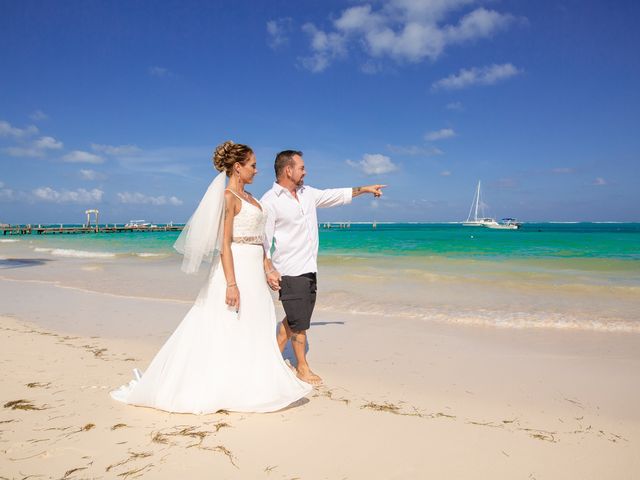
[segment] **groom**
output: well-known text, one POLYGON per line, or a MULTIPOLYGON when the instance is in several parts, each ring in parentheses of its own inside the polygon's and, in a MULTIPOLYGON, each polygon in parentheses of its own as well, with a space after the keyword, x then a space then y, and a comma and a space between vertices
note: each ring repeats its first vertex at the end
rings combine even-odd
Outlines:
POLYGON ((368 192, 379 198, 385 185, 373 185, 360 187, 320 190, 304 185, 303 180, 306 174, 302 151, 286 150, 277 154, 275 161, 276 181, 271 189, 262 197, 261 202, 267 214, 265 233, 266 266, 267 280, 271 288, 280 292, 280 298, 286 315, 279 327, 277 338, 281 353, 290 339, 297 362, 297 376, 304 381, 318 386, 323 380, 311 371, 306 359, 306 339, 316 299, 317 256, 319 243, 318 234, 317 208, 331 207, 349 204, 352 198, 368 192), (272 244, 275 248, 271 256, 272 244))

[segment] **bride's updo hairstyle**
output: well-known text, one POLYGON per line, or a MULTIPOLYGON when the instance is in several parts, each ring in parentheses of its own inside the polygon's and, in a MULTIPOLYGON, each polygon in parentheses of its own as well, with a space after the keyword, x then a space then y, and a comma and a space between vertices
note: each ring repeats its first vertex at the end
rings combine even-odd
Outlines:
POLYGON ((213 157, 213 163, 216 169, 221 172, 224 171, 229 178, 233 172, 233 165, 238 162, 242 165, 244 165, 253 151, 249 146, 242 144, 237 144, 232 141, 226 141, 216 147, 213 157))

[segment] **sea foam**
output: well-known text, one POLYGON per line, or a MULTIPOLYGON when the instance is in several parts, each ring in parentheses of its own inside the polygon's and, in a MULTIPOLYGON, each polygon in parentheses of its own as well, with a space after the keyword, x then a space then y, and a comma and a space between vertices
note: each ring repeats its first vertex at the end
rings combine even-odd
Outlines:
POLYGON ((46 248, 38 247, 34 249, 36 252, 49 253, 52 255, 57 256, 75 258, 114 258, 117 254, 110 252, 96 252, 70 249, 50 248, 46 248))

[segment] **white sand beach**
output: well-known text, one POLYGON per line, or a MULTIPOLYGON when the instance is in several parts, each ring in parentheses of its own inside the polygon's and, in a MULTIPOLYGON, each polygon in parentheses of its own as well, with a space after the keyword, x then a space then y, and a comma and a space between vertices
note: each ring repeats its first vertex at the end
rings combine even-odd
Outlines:
POLYGON ((226 412, 202 416, 173 414, 118 404, 107 393, 130 379, 133 366, 143 369, 182 317, 197 293, 202 277, 177 276, 173 262, 119 264, 107 259, 52 259, 39 252, 30 265, 0 270, 0 360, 3 372, 0 382, 0 478, 72 478, 387 479, 442 478, 471 479, 634 479, 640 471, 640 334, 549 329, 505 329, 384 316, 345 314, 320 309, 315 315, 310 336, 309 362, 324 378, 326 384, 289 409, 269 414, 242 414, 226 412))

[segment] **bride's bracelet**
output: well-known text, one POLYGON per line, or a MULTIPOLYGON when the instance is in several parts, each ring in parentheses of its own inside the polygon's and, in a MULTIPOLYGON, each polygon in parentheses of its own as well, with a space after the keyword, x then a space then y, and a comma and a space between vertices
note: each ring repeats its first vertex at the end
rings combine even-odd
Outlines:
POLYGON ((237 283, 230 283, 232 284, 227 284, 227 288, 236 287, 237 285, 237 283))
POLYGON ((272 274, 270 273, 277 271, 275 270, 277 269, 274 268, 270 269, 271 270, 265 272, 265 276, 266 275, 272 274))

